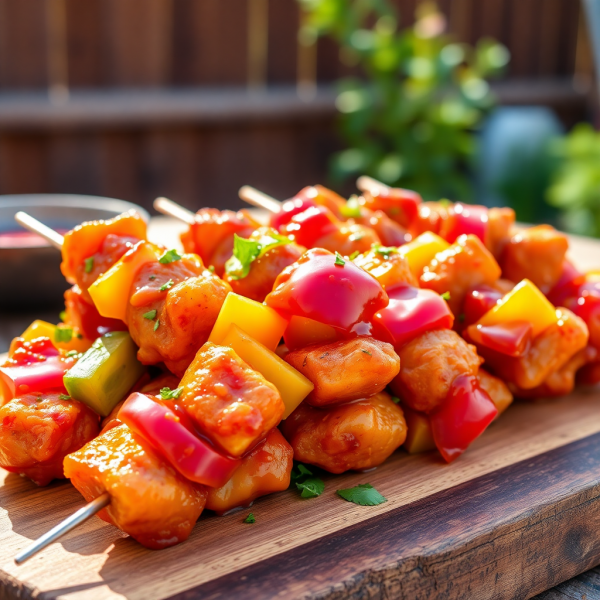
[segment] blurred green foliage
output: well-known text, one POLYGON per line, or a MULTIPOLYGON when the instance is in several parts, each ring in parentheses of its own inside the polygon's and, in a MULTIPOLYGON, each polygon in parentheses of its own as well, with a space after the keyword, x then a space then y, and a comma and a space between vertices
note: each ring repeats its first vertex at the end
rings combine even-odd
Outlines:
POLYGON ((445 34, 445 19, 433 2, 423 2, 418 6, 415 26, 399 31, 397 13, 387 0, 299 0, 305 12, 300 37, 306 43, 325 35, 334 39, 340 46, 340 58, 346 65, 357 68, 366 77, 342 79, 336 105, 340 113, 340 130, 347 149, 333 156, 331 168, 333 177, 337 182, 365 173, 389 184, 417 190, 427 199, 447 198, 471 201, 473 193, 469 172, 476 142, 474 132, 494 101, 486 79, 499 74, 509 61, 509 53, 505 47, 489 39, 482 39, 475 47, 454 42, 445 34))
POLYGON ((561 225, 568 231, 579 234, 600 237, 600 133, 594 130, 592 126, 586 123, 580 123, 566 136, 556 139, 552 144, 550 150, 560 162, 546 195, 548 203, 561 210, 561 225))

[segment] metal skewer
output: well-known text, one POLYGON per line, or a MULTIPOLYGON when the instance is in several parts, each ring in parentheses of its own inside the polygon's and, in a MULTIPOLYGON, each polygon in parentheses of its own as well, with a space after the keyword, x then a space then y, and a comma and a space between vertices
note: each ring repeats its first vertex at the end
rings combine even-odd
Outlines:
POLYGON ((41 536, 28 547, 15 556, 14 560, 17 565, 22 564, 47 546, 85 521, 110 504, 110 494, 104 493, 95 499, 82 508, 75 512, 49 531, 41 536))
POLYGON ((356 184, 358 189, 364 192, 368 192, 374 194, 381 191, 389 190, 389 186, 375 179, 368 176, 363 176, 358 177, 356 184))
POLYGON ((15 214, 15 220, 26 229, 41 236, 43 238, 56 248, 60 250, 62 247, 65 237, 42 223, 27 213, 22 211, 20 211, 15 214))
POLYGON ((241 187, 238 193, 240 199, 254 206, 268 211, 272 213, 278 213, 281 209, 281 202, 262 192, 250 186, 246 185, 241 187))
POLYGON ((196 214, 165 197, 159 197, 154 200, 153 205, 156 210, 161 213, 172 217, 189 225, 192 225, 196 223, 196 214))

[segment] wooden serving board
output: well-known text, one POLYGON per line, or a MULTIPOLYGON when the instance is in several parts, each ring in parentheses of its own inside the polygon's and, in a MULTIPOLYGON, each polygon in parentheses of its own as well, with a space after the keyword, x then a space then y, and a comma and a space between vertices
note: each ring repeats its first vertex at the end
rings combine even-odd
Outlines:
MULTIPOLYGON (((216 598, 398 598, 415 599, 488 598, 496 600, 531 597, 600 563, 600 388, 578 390, 570 396, 535 404, 517 403, 455 462, 446 466, 435 453, 410 456, 400 449, 383 466, 371 472, 327 477, 324 495, 304 501, 294 489, 258 500, 252 508, 257 523, 244 524, 248 509, 223 517, 203 515, 186 543, 163 551, 149 551, 96 517, 18 568, 12 560, 17 552, 83 504, 81 496, 66 481, 41 488, 13 474, 0 474, 0 600, 21 598, 82 600, 125 597, 132 600, 216 598), (341 500, 334 491, 361 483, 372 483, 389 501, 376 507, 361 507, 341 500)), ((575 255, 587 261, 600 260, 597 243, 575 239, 575 255)))

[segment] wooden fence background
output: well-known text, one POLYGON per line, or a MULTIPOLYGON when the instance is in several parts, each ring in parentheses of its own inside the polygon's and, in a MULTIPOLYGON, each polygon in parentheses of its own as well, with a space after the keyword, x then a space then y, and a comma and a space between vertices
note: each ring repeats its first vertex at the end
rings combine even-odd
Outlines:
MULTIPOLYGON (((333 93, 329 84, 344 73, 335 45, 325 40, 318 43, 315 67, 317 93, 310 103, 296 95, 299 57, 297 34, 299 11, 295 0, 0 0, 0 193, 70 192, 114 196, 149 206, 155 195, 166 195, 192 208, 203 205, 236 206, 236 188, 248 182, 280 197, 288 196, 304 185, 325 180, 327 155, 338 145, 333 130, 333 93), (247 84, 267 84, 263 90, 247 84), (267 47, 264 65, 259 58, 267 47)), ((438 4, 447 16, 450 31, 459 40, 474 43, 482 36, 491 35, 509 47, 512 58, 507 80, 496 88, 503 103, 541 103, 555 107, 567 124, 586 116, 585 75, 590 72, 590 58, 577 0, 442 0, 438 4)), ((395 0, 404 25, 412 21, 417 0, 395 0)))

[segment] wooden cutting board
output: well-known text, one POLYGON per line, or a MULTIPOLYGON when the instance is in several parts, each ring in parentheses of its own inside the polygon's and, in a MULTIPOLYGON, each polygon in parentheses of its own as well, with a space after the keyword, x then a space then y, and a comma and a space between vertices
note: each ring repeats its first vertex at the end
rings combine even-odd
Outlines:
MULTIPOLYGON (((490 598, 495 600, 530 597, 600 563, 600 389, 586 389, 567 397, 534 404, 517 403, 458 460, 446 466, 435 453, 411 456, 400 450, 381 467, 368 473, 327 477, 324 495, 304 501, 294 489, 258 500, 252 508, 256 524, 243 523, 249 509, 223 517, 203 515, 186 543, 160 552, 147 550, 96 517, 20 567, 13 563, 13 555, 83 504, 80 496, 66 481, 42 489, 13 474, 0 474, 0 600, 20 598, 86 600, 104 598, 128 598, 132 600, 212 598, 401 598, 412 599, 490 598), (372 483, 389 501, 376 507, 362 507, 343 501, 334 491, 361 483, 372 483)), ((586 269, 600 262, 599 244, 585 240, 574 240, 575 256, 586 269)))

